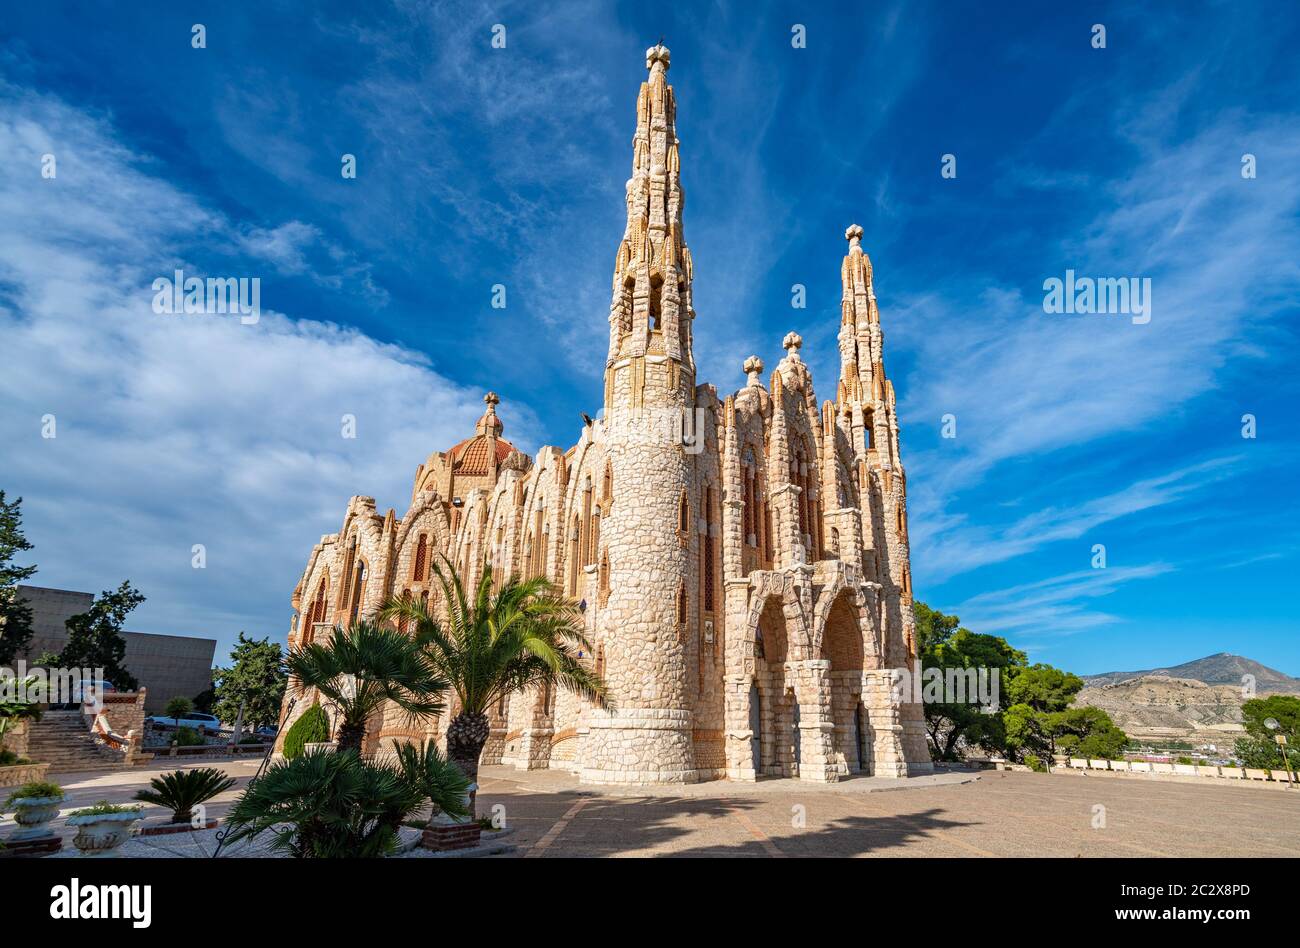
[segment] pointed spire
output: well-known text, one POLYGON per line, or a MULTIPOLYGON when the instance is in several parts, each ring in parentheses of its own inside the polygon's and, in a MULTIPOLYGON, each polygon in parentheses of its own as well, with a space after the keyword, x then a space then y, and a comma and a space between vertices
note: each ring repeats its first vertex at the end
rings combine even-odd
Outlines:
POLYGON ((691 347, 691 257, 683 239, 682 212, 684 197, 679 178, 680 164, 679 142, 675 129, 675 93, 665 78, 671 61, 670 50, 660 42, 646 50, 645 63, 649 74, 638 93, 631 179, 627 182, 625 199, 627 219, 624 236, 617 249, 610 314, 610 343, 607 366, 623 358, 636 358, 654 350, 693 370, 691 347))

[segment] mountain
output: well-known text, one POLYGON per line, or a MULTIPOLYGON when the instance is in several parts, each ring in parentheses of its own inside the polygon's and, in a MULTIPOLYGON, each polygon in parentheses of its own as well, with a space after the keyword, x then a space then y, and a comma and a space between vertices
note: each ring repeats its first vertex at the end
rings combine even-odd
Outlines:
POLYGON ((1230 747, 1236 738, 1244 736, 1241 709, 1244 699, 1240 685, 1209 684, 1196 680, 1158 675, 1142 675, 1114 682, 1101 678, 1089 683, 1075 698, 1075 706, 1089 705, 1105 710, 1116 724, 1131 737, 1149 740, 1174 739, 1230 747))
POLYGON ((1300 678, 1295 678, 1247 658, 1223 652, 1171 667, 1123 672, 1115 671, 1089 676, 1081 676, 1089 687, 1118 683, 1149 676, 1191 680, 1209 685, 1227 685, 1240 689, 1247 674, 1254 677, 1256 691, 1260 693, 1300 693, 1300 678))

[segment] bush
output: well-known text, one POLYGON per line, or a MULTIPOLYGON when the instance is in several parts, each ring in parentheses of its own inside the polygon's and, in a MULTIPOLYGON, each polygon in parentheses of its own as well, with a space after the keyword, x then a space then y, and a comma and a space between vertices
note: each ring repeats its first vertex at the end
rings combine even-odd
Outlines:
POLYGON ((122 805, 112 804, 105 800, 102 800, 90 807, 75 810, 68 814, 68 818, 87 816, 112 815, 130 813, 139 814, 142 808, 138 805, 122 805))
POLYGON ((62 789, 58 784, 47 781, 33 781, 16 788, 9 796, 1 809, 6 812, 12 808, 15 800, 21 798, 52 798, 63 799, 64 793, 62 789))
POLYGON ((1034 772, 1043 773, 1047 773, 1047 766, 1041 758, 1033 754, 1026 754, 1023 758, 1024 763, 1034 772))
POLYGON ((185 746, 206 745, 206 739, 197 731, 189 727, 183 727, 177 729, 173 735, 173 740, 180 746, 185 746))
POLYGON ((0 766, 13 766, 31 763, 30 759, 17 755, 15 752, 7 750, 0 750, 0 766))
POLYGON ((286 734, 282 750, 285 757, 291 760, 299 757, 303 754, 305 745, 309 743, 318 743, 330 741, 330 722, 327 714, 319 704, 313 704, 290 728, 286 734))
POLYGON ((233 786, 236 779, 227 777, 223 772, 214 768, 199 768, 188 770, 178 770, 150 780, 150 789, 138 791, 133 799, 169 808, 172 812, 171 823, 191 823, 193 809, 233 786))

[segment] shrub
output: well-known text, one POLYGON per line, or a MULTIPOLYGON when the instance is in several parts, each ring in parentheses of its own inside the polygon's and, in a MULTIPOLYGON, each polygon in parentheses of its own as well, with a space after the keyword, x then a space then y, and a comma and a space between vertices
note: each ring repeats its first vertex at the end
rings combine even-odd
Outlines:
POLYGON ((290 728, 285 737, 282 750, 285 757, 291 760, 300 757, 303 753, 305 744, 327 742, 330 738, 330 722, 327 714, 319 704, 313 704, 290 728))
POLYGON ((138 805, 122 805, 112 804, 105 800, 101 800, 90 807, 79 809, 68 814, 69 818, 85 816, 110 815, 126 813, 139 813, 142 808, 138 805))
POLYGON ((1047 773, 1047 767, 1044 761, 1036 755, 1032 754, 1026 754, 1023 759, 1025 764, 1034 772, 1043 773, 1047 773))
POLYGON ((48 781, 33 781, 16 788, 9 796, 4 803, 3 810, 7 812, 12 808, 15 800, 21 798, 52 798, 63 799, 64 795, 62 788, 58 784, 48 781))
POLYGON ((15 752, 7 750, 0 750, 0 766, 13 766, 31 763, 30 759, 17 755, 15 752))
POLYGON ((169 808, 172 812, 171 823, 191 823, 193 809, 233 786, 236 781, 215 768, 199 768, 188 770, 178 770, 150 780, 150 789, 137 792, 133 799, 169 808))
POLYGON ((195 730, 189 727, 181 726, 173 733, 173 740, 180 746, 189 746, 202 745, 206 744, 206 740, 202 734, 195 730))

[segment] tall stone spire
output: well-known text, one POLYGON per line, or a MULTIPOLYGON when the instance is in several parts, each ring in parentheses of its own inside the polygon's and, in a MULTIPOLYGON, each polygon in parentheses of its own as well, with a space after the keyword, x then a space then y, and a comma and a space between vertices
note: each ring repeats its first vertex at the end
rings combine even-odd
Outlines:
POLYGON ((684 376, 692 390, 695 370, 691 348, 693 310, 691 303, 692 261, 683 239, 682 216, 684 197, 679 178, 680 158, 675 126, 676 97, 666 78, 671 52, 660 43, 646 51, 647 80, 641 84, 637 102, 637 122, 633 142, 632 175, 626 186, 626 227, 616 255, 610 314, 610 342, 607 363, 607 409, 612 385, 609 368, 621 359, 663 355, 673 364, 673 382, 684 376))
POLYGON ((601 522, 602 557, 608 557, 608 591, 601 617, 600 645, 604 650, 609 709, 591 711, 583 780, 590 782, 684 782, 696 779, 685 625, 678 619, 688 591, 699 588, 693 569, 698 558, 690 544, 701 507, 694 474, 694 455, 687 452, 681 434, 695 407, 695 369, 691 353, 691 259, 682 240, 682 206, 673 90, 666 82, 670 51, 658 44, 645 53, 649 76, 638 93, 632 176, 627 185, 627 227, 617 255, 610 319, 610 347, 606 370, 605 412, 599 432, 613 485, 612 504, 601 522), (645 550, 655 550, 655 567, 645 568, 645 550))

